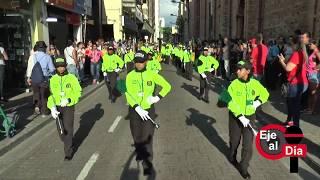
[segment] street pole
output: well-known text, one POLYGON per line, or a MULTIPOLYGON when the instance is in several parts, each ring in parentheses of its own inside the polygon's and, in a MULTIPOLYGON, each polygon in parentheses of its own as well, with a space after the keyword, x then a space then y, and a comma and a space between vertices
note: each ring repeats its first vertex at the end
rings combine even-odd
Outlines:
POLYGON ((84 26, 83 39, 84 44, 86 41, 86 34, 87 20, 87 15, 85 15, 84 18, 84 26))
POLYGON ((99 28, 98 26, 99 30, 99 38, 103 37, 102 36, 102 0, 99 0, 99 28))

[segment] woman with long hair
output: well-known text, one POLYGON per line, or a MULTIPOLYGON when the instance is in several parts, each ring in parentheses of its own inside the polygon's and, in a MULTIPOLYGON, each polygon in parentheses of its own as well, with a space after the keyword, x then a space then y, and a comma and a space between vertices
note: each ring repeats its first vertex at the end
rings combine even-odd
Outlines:
POLYGON ((50 44, 49 46, 48 53, 51 57, 53 60, 59 56, 60 56, 60 52, 54 44, 50 44))
POLYGON ((306 62, 308 58, 305 46, 303 42, 299 40, 299 35, 293 40, 295 45, 294 51, 287 63, 285 58, 282 53, 278 57, 281 65, 287 73, 287 79, 289 83, 288 89, 287 104, 288 111, 287 120, 285 124, 290 126, 292 125, 300 127, 299 126, 301 100, 302 94, 307 90, 308 86, 308 82, 306 74, 307 74, 306 67, 306 62))

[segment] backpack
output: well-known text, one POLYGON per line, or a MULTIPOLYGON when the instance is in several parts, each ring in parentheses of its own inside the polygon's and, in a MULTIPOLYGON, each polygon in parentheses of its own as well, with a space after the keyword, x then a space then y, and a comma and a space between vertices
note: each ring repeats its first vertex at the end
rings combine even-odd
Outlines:
POLYGON ((36 62, 33 67, 32 71, 31 76, 32 83, 37 84, 39 84, 45 81, 45 77, 43 73, 42 68, 39 62, 39 60, 38 62, 35 54, 34 56, 35 60, 34 61, 36 62))

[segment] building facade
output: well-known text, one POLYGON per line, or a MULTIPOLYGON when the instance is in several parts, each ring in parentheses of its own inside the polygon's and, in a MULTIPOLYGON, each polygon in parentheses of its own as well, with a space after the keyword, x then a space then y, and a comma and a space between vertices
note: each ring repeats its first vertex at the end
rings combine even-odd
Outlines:
POLYGON ((266 38, 272 38, 280 36, 288 36, 292 35, 294 30, 299 29, 305 31, 309 31, 315 38, 320 39, 320 0, 308 0, 304 1, 296 0, 216 0, 185 0, 184 3, 186 6, 184 16, 189 18, 188 28, 189 25, 189 31, 186 36, 184 34, 185 39, 195 38, 199 38, 203 40, 217 39, 219 35, 234 38, 250 38, 254 36, 258 33, 263 33, 266 38))
POLYGON ((25 80, 25 76, 27 65, 27 61, 31 50, 37 41, 45 41, 47 45, 53 42, 62 53, 66 44, 66 40, 76 38, 79 42, 82 38, 82 29, 83 25, 82 20, 82 16, 85 16, 90 10, 86 7, 85 2, 89 7, 91 0, 70 0, 66 1, 50 0, 30 0, 12 1, 0 0, 0 32, 2 35, 0 38, 1 46, 3 46, 8 54, 9 60, 6 64, 6 72, 5 87, 6 89, 10 88, 15 89, 24 88, 26 85, 25 80))

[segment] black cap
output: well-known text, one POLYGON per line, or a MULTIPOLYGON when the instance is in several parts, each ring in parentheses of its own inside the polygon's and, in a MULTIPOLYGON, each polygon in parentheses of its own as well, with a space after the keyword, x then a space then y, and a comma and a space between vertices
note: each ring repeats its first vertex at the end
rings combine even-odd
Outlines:
POLYGON ((147 61, 147 56, 145 52, 141 50, 138 50, 135 54, 134 58, 134 62, 137 63, 145 63, 143 62, 147 61))
POLYGON ((55 59, 54 60, 54 64, 56 68, 59 67, 66 67, 67 65, 66 61, 63 57, 59 57, 55 59))
POLYGON ((241 69, 244 68, 248 70, 251 70, 252 69, 252 65, 249 61, 243 60, 242 60, 238 62, 237 65, 237 69, 241 69))

